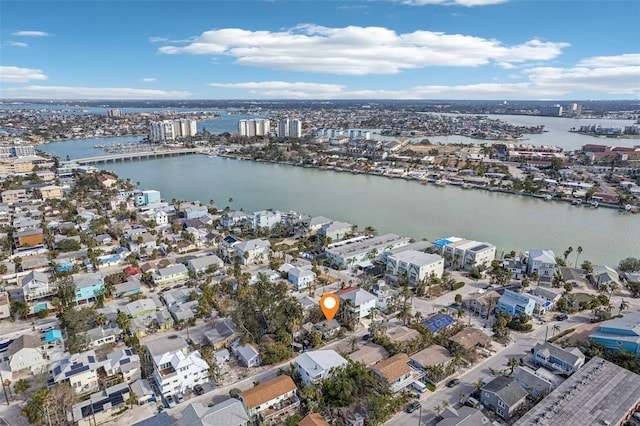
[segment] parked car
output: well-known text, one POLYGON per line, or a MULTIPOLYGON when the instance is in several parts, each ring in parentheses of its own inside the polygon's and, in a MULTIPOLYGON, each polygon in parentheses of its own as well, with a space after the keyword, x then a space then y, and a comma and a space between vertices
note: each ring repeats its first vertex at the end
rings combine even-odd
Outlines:
POLYGON ((568 319, 568 315, 564 314, 559 314, 554 318, 559 321, 563 321, 568 319))
POLYGON ((202 386, 198 384, 194 386, 194 391, 196 394, 197 395, 202 395, 204 392, 204 390, 202 386))
POLYGON ((371 337, 371 335, 370 334, 366 334, 362 336, 362 340, 366 341, 370 339, 371 337))
POLYGON ((411 413, 420 408, 421 407, 421 403, 416 401, 407 405, 406 410, 407 413, 411 413))
POLYGON ((453 379, 448 382, 447 382, 446 386, 450 388, 451 388, 459 384, 460 383, 459 379, 453 379))

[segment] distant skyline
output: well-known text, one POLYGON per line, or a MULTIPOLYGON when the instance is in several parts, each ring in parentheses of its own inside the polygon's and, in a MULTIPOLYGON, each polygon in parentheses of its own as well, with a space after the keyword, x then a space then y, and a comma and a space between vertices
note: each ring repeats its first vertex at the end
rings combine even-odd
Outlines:
POLYGON ((417 99, 470 100, 573 100, 640 99, 640 1, 632 0, 342 0, 129 1, 57 1, 3 0, 0 6, 0 99, 417 99))

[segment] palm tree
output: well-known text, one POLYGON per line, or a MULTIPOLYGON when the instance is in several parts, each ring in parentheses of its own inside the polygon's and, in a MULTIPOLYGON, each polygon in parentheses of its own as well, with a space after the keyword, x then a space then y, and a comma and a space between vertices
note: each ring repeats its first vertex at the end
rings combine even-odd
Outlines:
POLYGON ((553 338, 555 335, 555 333, 560 331, 560 326, 558 324, 554 324, 552 328, 553 333, 552 336, 553 338))
POLYGON ((349 343, 351 347, 351 351, 354 352, 356 347, 357 347, 357 343, 358 341, 356 337, 354 336, 353 336, 349 339, 349 343))
POLYGON ((629 308, 629 303, 623 299, 622 299, 620 304, 618 308, 619 310, 619 315, 620 315, 622 311, 629 308))
POLYGON ((516 358, 509 358, 507 365, 510 369, 510 373, 508 374, 512 375, 514 370, 518 365, 519 367, 519 360, 516 358))
POLYGON ((574 266, 577 267, 578 267, 578 261, 579 255, 583 252, 583 248, 580 246, 578 246, 576 250, 576 261, 574 266))

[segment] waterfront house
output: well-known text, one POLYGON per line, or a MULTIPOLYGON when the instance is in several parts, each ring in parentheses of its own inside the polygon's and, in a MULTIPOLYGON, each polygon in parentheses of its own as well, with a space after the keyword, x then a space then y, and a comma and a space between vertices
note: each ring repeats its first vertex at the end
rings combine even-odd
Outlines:
POLYGON ((332 369, 343 367, 349 362, 334 350, 318 350, 306 352, 294 358, 293 363, 295 370, 300 374, 302 381, 306 384, 316 384, 323 380, 331 377, 332 369))
POLYGON ((333 221, 323 216, 317 216, 313 217, 307 219, 304 224, 309 235, 314 235, 325 225, 329 224, 333 221))
POLYGON ((147 352, 153 367, 153 378, 163 398, 185 393, 193 389, 194 385, 207 383, 209 379, 209 367, 197 350, 189 352, 187 342, 182 338, 176 335, 162 337, 146 342, 147 352))
POLYGON ((187 268, 182 264, 174 264, 157 270, 152 277, 155 287, 162 288, 183 284, 189 280, 189 274, 187 268))
POLYGON ((425 277, 430 276, 441 278, 444 271, 444 260, 441 256, 422 252, 415 250, 409 250, 388 256, 386 266, 387 272, 393 275, 396 281, 402 282, 405 278, 410 286, 417 286, 425 277))
POLYGON ((242 211, 229 211, 222 215, 220 219, 220 223, 225 229, 230 230, 237 226, 240 226, 243 222, 247 220, 247 215, 242 211))
POLYGON ((510 290, 505 290, 503 294, 498 301, 495 308, 496 312, 503 312, 514 316, 518 316, 522 314, 532 315, 535 308, 535 301, 526 294, 517 293, 510 290))
POLYGON ((193 403, 183 410, 180 419, 176 422, 177 426, 246 426, 250 420, 241 401, 234 398, 229 398, 208 408, 199 402, 193 403))
POLYGON ((358 322, 369 315, 371 311, 376 305, 376 297, 372 294, 358 287, 350 287, 338 291, 335 293, 340 300, 339 311, 340 316, 344 318, 351 319, 355 318, 358 322))
POLYGON ((526 257, 527 265, 527 272, 530 274, 536 273, 540 282, 551 282, 555 273, 556 263, 554 251, 548 250, 529 250, 526 257))
POLYGON ((468 270, 475 266, 487 268, 495 258, 496 248, 492 243, 474 241, 453 236, 447 238, 436 240, 433 244, 434 249, 448 259, 448 264, 454 267, 468 270))
POLYGON ((277 210, 265 210, 259 211, 247 215, 247 219, 253 229, 256 230, 265 228, 270 230, 275 228, 282 220, 282 213, 277 210))
POLYGON ((599 323, 597 328, 590 334, 590 340, 604 345, 609 350, 619 352, 623 350, 635 355, 636 357, 640 357, 640 313, 635 312, 624 315, 622 318, 617 318, 599 323))
POLYGON ((609 292, 612 288, 620 288, 620 278, 618 272, 612 268, 608 266, 604 265, 599 265, 594 267, 591 276, 591 280, 596 289, 604 289, 609 292))
POLYGON ((510 419, 524 404, 528 395, 524 388, 507 376, 499 376, 489 382, 483 385, 480 390, 481 403, 487 408, 493 411, 499 416, 506 420, 510 419))
POLYGON ((104 293, 104 277, 98 273, 91 274, 80 276, 74 276, 74 283, 76 291, 75 294, 75 302, 80 305, 95 301, 96 297, 104 293))
POLYGON ((386 234, 378 236, 371 236, 367 237, 361 236, 331 244, 326 248, 325 253, 329 261, 338 268, 352 268, 360 262, 371 261, 377 259, 383 259, 394 250, 408 245, 411 239, 394 234, 386 234))
POLYGON ((541 365, 559 374, 569 376, 585 364, 585 356, 579 349, 574 347, 568 348, 562 348, 545 341, 544 343, 538 343, 533 349, 533 360, 537 365, 541 365))
POLYGON ((62 383, 67 383, 74 389, 76 393, 81 394, 92 392, 98 389, 98 376, 97 371, 101 364, 97 360, 94 350, 84 352, 73 354, 67 357, 49 364, 50 384, 51 386, 62 383))
POLYGON ((330 221, 329 223, 325 223, 317 230, 317 234, 322 237, 325 241, 336 242, 341 241, 349 235, 353 233, 354 225, 348 223, 336 221, 330 221))
POLYGON ((239 394, 238 397, 243 404, 251 420, 256 423, 269 424, 299 411, 300 401, 297 396, 297 387, 291 378, 287 375, 282 375, 260 384, 239 394))

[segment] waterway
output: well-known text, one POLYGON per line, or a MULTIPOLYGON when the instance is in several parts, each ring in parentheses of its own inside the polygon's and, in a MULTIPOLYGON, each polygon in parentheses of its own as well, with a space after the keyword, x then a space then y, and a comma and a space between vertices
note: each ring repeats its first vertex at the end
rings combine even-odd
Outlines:
MULTIPOLYGON (((535 248, 553 249, 560 256, 571 245, 574 249, 568 260, 575 263, 575 249, 580 245, 583 249, 579 262, 586 259, 596 263, 615 265, 626 256, 640 257, 640 217, 611 209, 579 207, 560 202, 549 202, 527 197, 454 187, 441 188, 412 181, 238 160, 193 155, 153 160, 104 165, 120 176, 140 183, 140 187, 160 190, 164 199, 200 200, 205 203, 212 199, 220 206, 226 206, 233 197, 231 207, 249 212, 269 208, 324 216, 357 224, 361 229, 370 225, 382 232, 393 232, 415 238, 432 240, 453 235, 494 243, 500 251, 523 251, 535 248)), ((544 124, 550 132, 531 136, 530 143, 560 145, 559 140, 571 141, 565 149, 575 149, 585 143, 598 143, 599 138, 567 133, 569 128, 595 120, 573 120, 544 117, 495 116, 516 124, 544 124)), ((93 146, 140 141, 140 137, 121 137, 57 142, 38 146, 42 150, 61 157, 78 158, 103 155, 104 151, 93 146)), ((198 123, 212 133, 234 132, 238 121, 245 116, 223 115, 219 119, 198 123)), ((632 146, 640 141, 619 139, 615 144, 632 146)), ((624 125, 627 121, 608 121, 607 125, 624 125)), ((449 143, 460 137, 452 136, 449 143)))

